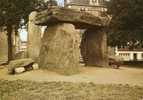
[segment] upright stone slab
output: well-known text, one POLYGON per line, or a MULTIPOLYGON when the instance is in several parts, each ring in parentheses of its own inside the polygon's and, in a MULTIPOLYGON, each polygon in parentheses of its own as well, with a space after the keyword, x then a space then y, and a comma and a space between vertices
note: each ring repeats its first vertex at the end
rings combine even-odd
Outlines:
POLYGON ((88 66, 92 66, 107 67, 108 65, 108 57, 107 53, 108 55, 107 51, 108 53, 107 46, 107 40, 106 33, 100 28, 98 29, 88 29, 83 36, 81 44, 81 53, 82 55, 86 65, 88 66))
POLYGON ((40 26, 35 25, 35 19, 37 12, 32 12, 29 17, 28 30, 28 57, 33 59, 36 60, 38 59, 40 51, 41 41, 41 30, 40 26))
POLYGON ((2 28, 0 31, 0 64, 6 63, 8 60, 8 50, 7 37, 6 33, 2 28))
POLYGON ((63 74, 72 74, 78 72, 79 60, 80 53, 79 52, 78 39, 78 35, 79 35, 72 24, 55 24, 57 25, 50 26, 47 28, 44 34, 42 41, 40 56, 40 67, 45 68, 47 68, 63 74))

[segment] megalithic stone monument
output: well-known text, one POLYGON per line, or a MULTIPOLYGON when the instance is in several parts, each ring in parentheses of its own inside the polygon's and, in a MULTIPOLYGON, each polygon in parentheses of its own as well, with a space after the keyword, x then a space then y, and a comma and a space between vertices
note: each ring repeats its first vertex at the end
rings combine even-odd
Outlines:
POLYGON ((37 60, 39 56, 41 44, 41 27, 37 25, 35 25, 35 19, 37 12, 35 11, 33 12, 29 15, 28 31, 28 48, 27 53, 28 51, 28 57, 34 59, 32 60, 37 60))
POLYGON ((83 56, 87 58, 86 65, 102 66, 106 67, 108 64, 107 54, 106 35, 104 29, 109 23, 110 22, 107 16, 103 17, 99 16, 95 16, 91 14, 83 12, 80 12, 66 8, 61 8, 55 7, 39 12, 38 13, 36 19, 36 24, 39 25, 46 25, 48 26, 46 31, 45 32, 44 37, 42 41, 42 44, 39 59, 40 57, 40 66, 43 67, 54 69, 54 68, 59 69, 65 70, 66 73, 67 71, 71 69, 72 70, 77 71, 78 67, 79 59, 79 53, 77 49, 79 49, 78 44, 75 37, 76 33, 73 26, 74 25, 76 29, 86 29, 85 36, 86 41, 82 42, 81 48, 83 52, 83 56), (84 51, 87 50, 86 52, 84 51))
POLYGON ((2 29, 4 28, 0 29, 0 65, 6 63, 7 63, 8 59, 8 50, 7 37, 7 32, 2 29))

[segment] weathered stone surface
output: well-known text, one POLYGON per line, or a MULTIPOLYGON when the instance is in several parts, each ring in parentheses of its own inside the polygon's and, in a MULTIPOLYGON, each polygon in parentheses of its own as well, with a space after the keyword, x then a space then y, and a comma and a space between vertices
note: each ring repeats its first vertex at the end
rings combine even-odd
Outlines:
POLYGON ((109 16, 96 16, 89 13, 83 12, 81 12, 74 10, 66 8, 60 8, 57 7, 49 9, 39 12, 36 17, 36 24, 41 25, 51 25, 57 23, 69 23, 74 24, 77 28, 81 28, 96 27, 107 26, 109 24, 110 20, 108 17, 109 16))
POLYGON ((33 64, 34 62, 35 61, 29 58, 25 59, 14 60, 9 63, 8 68, 9 73, 12 74, 14 73, 15 68, 24 67, 26 71, 28 68, 29 70, 29 66, 30 68, 33 64))
POLYGON ((6 63, 8 59, 8 50, 7 37, 6 32, 2 29, 0 29, 0 65, 6 63))
POLYGON ((35 24, 35 18, 37 14, 37 12, 32 12, 29 17, 28 30, 28 57, 33 59, 36 60, 37 60, 37 58, 39 57, 41 42, 41 27, 36 25, 35 24))
POLYGON ((81 44, 81 53, 83 57, 85 64, 89 66, 98 66, 107 67, 108 65, 108 57, 107 53, 108 55, 107 51, 108 53, 107 46, 107 39, 106 34, 102 29, 98 30, 90 29, 91 30, 87 30, 83 36, 81 44))
POLYGON ((74 73, 78 71, 79 58, 79 54, 78 37, 79 34, 77 32, 74 28, 74 26, 70 24, 56 24, 58 25, 54 25, 47 28, 45 32, 42 41, 42 45, 40 53, 40 67, 47 68, 55 71, 60 72, 64 74, 70 74, 74 73))
POLYGON ((20 68, 15 68, 14 70, 15 74, 19 74, 25 72, 26 71, 24 67, 18 67, 20 68))
POLYGON ((25 51, 18 51, 20 52, 16 53, 14 58, 15 60, 18 59, 22 59, 27 58, 27 52, 25 51))
POLYGON ((39 67, 38 63, 34 63, 32 66, 33 70, 35 70, 39 69, 39 67))

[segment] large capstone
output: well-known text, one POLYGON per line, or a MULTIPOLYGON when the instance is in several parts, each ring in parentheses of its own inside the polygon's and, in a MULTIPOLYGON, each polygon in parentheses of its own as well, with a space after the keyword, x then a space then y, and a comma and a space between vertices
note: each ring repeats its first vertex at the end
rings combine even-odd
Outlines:
POLYGON ((92 27, 99 27, 108 26, 110 21, 110 17, 109 19, 108 15, 104 14, 104 16, 95 15, 85 12, 81 12, 71 9, 67 8, 63 8, 55 7, 54 8, 50 8, 42 11, 37 14, 35 22, 37 25, 41 25, 45 26, 46 25, 48 26, 52 24, 65 23, 69 23, 74 24, 76 28, 81 28, 79 29, 83 28, 86 29, 92 27))
POLYGON ((36 25, 35 24, 35 18, 37 14, 37 12, 32 12, 29 17, 28 30, 28 57, 33 59, 36 60, 38 59, 40 51, 41 41, 41 27, 36 25))
POLYGON ((108 65, 108 58, 107 53, 108 55, 107 51, 108 53, 107 46, 107 41, 106 32, 105 34, 104 30, 100 29, 101 30, 97 29, 99 30, 93 29, 88 29, 83 35, 81 45, 81 53, 85 63, 88 66, 92 66, 107 67, 108 65))
POLYGON ((46 68, 59 72, 63 74, 72 74, 78 72, 79 62, 79 57, 80 55, 78 42, 79 40, 79 36, 78 32, 77 32, 72 24, 55 24, 57 25, 50 26, 47 28, 45 32, 42 40, 42 44, 40 54, 40 67, 45 68, 46 68))

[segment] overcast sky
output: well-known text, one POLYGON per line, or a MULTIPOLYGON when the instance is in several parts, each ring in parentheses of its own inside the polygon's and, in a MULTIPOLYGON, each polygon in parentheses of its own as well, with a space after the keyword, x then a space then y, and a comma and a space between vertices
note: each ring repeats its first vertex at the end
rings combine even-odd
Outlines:
POLYGON ((64 5, 64 0, 57 0, 59 5, 64 5))

